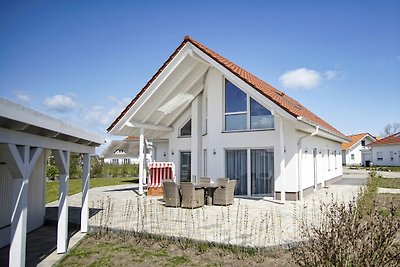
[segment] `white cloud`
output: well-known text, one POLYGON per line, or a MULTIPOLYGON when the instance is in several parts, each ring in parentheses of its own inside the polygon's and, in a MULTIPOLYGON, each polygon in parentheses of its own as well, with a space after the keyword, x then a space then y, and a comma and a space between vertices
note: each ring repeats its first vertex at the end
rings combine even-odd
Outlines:
POLYGON ((324 77, 328 80, 334 79, 335 78, 339 75, 339 71, 331 70, 329 70, 324 73, 324 77))
POLYGON ((14 93, 16 97, 18 100, 19 101, 23 103, 27 103, 31 101, 31 98, 26 92, 22 91, 14 91, 14 93))
POLYGON ((320 85, 321 81, 321 75, 318 71, 312 70, 305 68, 300 68, 286 72, 280 76, 279 80, 286 88, 293 89, 312 89, 320 85))
POLYGON ((87 112, 85 116, 86 120, 90 123, 95 124, 100 124, 103 126, 109 126, 113 120, 117 118, 117 117, 123 110, 128 104, 131 100, 128 98, 124 98, 120 99, 116 97, 112 96, 108 97, 108 98, 112 103, 112 107, 108 108, 99 105, 91 107, 87 112))
POLYGON ((77 107, 77 104, 73 98, 69 96, 63 95, 54 95, 54 96, 46 98, 44 102, 44 105, 50 109, 55 111, 62 112, 66 112, 72 110, 76 107, 77 107))

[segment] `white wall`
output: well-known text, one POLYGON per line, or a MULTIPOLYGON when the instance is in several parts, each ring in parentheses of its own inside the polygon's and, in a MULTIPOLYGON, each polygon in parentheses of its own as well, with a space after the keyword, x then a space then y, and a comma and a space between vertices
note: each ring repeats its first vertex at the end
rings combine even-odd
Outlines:
POLYGON ((12 202, 12 178, 10 173, 6 165, 2 163, 0 166, 0 228, 3 228, 0 231, 0 248, 4 246, 9 244, 10 234, 10 227, 8 226, 11 222, 12 202))
POLYGON ((168 162, 169 160, 169 156, 170 152, 169 150, 168 141, 165 141, 161 142, 153 142, 153 150, 154 156, 153 160, 157 162, 168 162))
POLYGON ((374 165, 379 166, 400 166, 400 145, 388 145, 386 146, 373 146, 371 150, 372 152, 372 161, 374 165), (377 157, 377 152, 382 152, 383 156, 383 160, 378 160, 377 157), (393 153, 393 160, 391 160, 390 154, 391 150, 393 153))
MULTIPOLYGON (((105 158, 104 161, 105 163, 110 164, 124 164, 124 159, 122 158, 105 158), (114 163, 114 159, 118 160, 118 163, 114 163)), ((128 158, 130 159, 130 163, 128 164, 137 164, 139 163, 139 159, 137 158, 128 158)))
POLYGON ((303 152, 302 163, 302 177, 303 181, 302 185, 303 189, 308 188, 314 186, 314 164, 313 149, 316 148, 317 150, 316 162, 317 168, 317 184, 318 184, 331 179, 342 175, 342 156, 341 143, 336 142, 323 138, 316 136, 305 138, 302 145, 303 152), (328 149, 329 151, 329 158, 328 155, 328 149), (335 150, 336 152, 336 158, 335 155, 335 150))
MULTIPOLYGON (((28 202, 28 214, 27 231, 29 232, 43 225, 45 213, 45 180, 46 164, 45 153, 42 153, 41 157, 39 158, 35 167, 29 179, 28 202)), ((10 172, 5 164, 0 164, 0 228, 11 224, 12 202, 12 187, 13 181, 10 172)), ((0 247, 2 247, 9 244, 10 240, 10 227, 7 227, 0 230, 0 247)))
POLYGON ((366 146, 372 142, 368 137, 364 137, 364 138, 360 140, 355 144, 350 149, 346 151, 346 160, 345 164, 348 165, 361 165, 363 164, 362 159, 362 155, 361 150, 366 148, 365 147, 366 146), (365 140, 365 145, 364 148, 361 144, 361 141, 365 140), (354 159, 351 159, 351 154, 354 154, 354 159))

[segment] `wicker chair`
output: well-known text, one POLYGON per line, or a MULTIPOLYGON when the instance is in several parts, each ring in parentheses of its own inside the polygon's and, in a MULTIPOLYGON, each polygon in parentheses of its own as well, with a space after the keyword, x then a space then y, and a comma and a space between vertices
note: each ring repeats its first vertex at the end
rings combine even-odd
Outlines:
POLYGON ((181 187, 180 185, 182 197, 182 202, 181 207, 186 208, 195 208, 204 206, 204 190, 202 189, 197 189, 197 191, 192 183, 181 183, 181 187))
POLYGON ((219 187, 222 186, 226 186, 226 185, 229 180, 229 178, 217 178, 216 182, 219 187))
POLYGON ((233 204, 234 200, 234 193, 236 182, 236 180, 230 180, 226 182, 226 185, 218 186, 218 187, 215 191, 213 197, 213 204, 216 205, 223 205, 225 206, 233 204))
POLYGON ((181 205, 181 196, 180 194, 178 185, 175 182, 166 180, 164 181, 163 182, 163 197, 165 202, 165 206, 172 207, 180 207, 181 205))
POLYGON ((203 177, 199 178, 199 184, 202 185, 209 185, 211 182, 211 178, 207 177, 203 177))

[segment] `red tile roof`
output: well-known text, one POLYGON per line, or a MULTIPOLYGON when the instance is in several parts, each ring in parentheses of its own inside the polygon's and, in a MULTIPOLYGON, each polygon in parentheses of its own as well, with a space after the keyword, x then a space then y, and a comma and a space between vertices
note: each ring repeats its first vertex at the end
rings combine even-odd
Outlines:
POLYGON ((298 117, 300 116, 341 137, 346 138, 343 134, 332 126, 306 108, 298 102, 281 91, 278 90, 230 61, 203 45, 188 36, 185 36, 184 40, 156 73, 117 118, 109 127, 106 131, 110 131, 146 90, 150 85, 158 76, 187 42, 189 42, 206 54, 223 67, 225 68, 259 92, 279 106, 294 117, 298 117))
POLYGON ((396 133, 387 137, 383 138, 379 140, 369 144, 368 146, 372 146, 387 145, 400 145, 400 132, 399 132, 397 133, 396 133))
POLYGON ((354 144, 358 142, 366 136, 368 136, 366 135, 373 136, 368 133, 359 133, 361 134, 356 134, 347 136, 347 138, 351 140, 351 142, 346 143, 342 143, 342 150, 347 150, 353 146, 354 144))

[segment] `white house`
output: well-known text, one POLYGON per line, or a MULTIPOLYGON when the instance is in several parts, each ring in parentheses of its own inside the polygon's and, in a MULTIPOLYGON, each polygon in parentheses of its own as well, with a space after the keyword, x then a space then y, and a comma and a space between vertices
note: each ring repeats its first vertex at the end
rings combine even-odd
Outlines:
POLYGON ((104 150, 102 154, 104 158, 104 162, 110 164, 139 164, 139 141, 133 142, 127 142, 123 140, 113 140, 104 150))
POLYGON ((369 147, 371 147, 372 161, 374 165, 379 166, 400 166, 400 132, 394 134, 369 144, 369 147))
POLYGON ((69 152, 83 153, 82 201, 81 220, 81 232, 87 232, 88 226, 88 197, 90 164, 89 155, 95 153, 95 148, 104 142, 100 137, 61 121, 1 98, 0 99, 0 248, 10 244, 9 259, 9 266, 25 266, 26 240, 26 234, 44 224, 45 204, 46 161, 50 154, 53 154, 60 172, 60 188, 58 212, 57 243, 57 253, 65 253, 68 246, 68 196, 69 164, 69 152))
MULTIPOLYGON (((111 134, 125 136, 131 135, 140 136, 140 143, 143 147, 145 139, 151 140, 159 153, 167 155, 165 160, 175 163, 178 181, 196 181, 204 175, 211 178, 226 177, 237 180, 235 195, 273 198, 279 200, 295 200, 342 175, 341 152, 341 143, 349 140, 344 135, 296 101, 198 42, 186 36, 180 45, 107 130, 111 134)), ((139 179, 144 180, 143 162, 139 165, 139 179)))
POLYGON ((347 138, 351 140, 351 142, 345 143, 342 144, 342 161, 343 165, 356 165, 369 166, 372 161, 371 149, 367 146, 372 142, 377 141, 375 137, 368 133, 360 133, 356 134, 347 136, 347 138))

